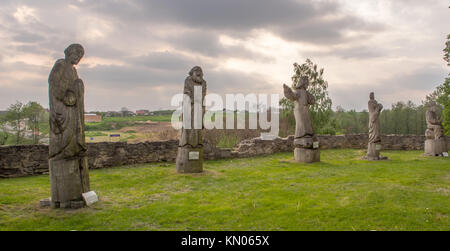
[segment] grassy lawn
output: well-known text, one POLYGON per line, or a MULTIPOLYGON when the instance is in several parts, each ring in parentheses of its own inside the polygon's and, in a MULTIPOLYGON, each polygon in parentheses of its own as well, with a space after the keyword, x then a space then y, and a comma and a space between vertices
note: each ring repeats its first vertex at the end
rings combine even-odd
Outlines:
POLYGON ((183 175, 177 174, 173 163, 148 164, 91 171, 91 186, 98 194, 101 201, 91 207, 78 210, 55 210, 39 208, 39 199, 49 197, 49 180, 47 176, 30 177, 0 180, 0 230, 450 230, 449 216, 450 212, 450 159, 422 157, 422 151, 383 151, 392 160, 379 162, 360 161, 363 151, 357 150, 326 150, 321 153, 322 163, 300 164, 290 162, 293 153, 284 153, 254 158, 205 162, 205 173, 196 175, 183 175))

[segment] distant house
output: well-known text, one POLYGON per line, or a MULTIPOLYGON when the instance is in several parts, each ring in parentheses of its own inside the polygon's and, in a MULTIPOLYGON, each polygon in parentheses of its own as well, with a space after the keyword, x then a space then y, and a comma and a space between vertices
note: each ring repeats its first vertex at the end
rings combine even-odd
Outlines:
POLYGON ((100 122, 102 121, 102 117, 101 115, 93 114, 85 114, 84 117, 84 119, 86 123, 89 122, 100 122))
POLYGON ((136 114, 134 112, 130 111, 121 111, 122 117, 127 117, 136 116, 136 114))
POLYGON ((122 113, 120 112, 112 111, 108 111, 107 113, 106 111, 105 117, 121 117, 122 115, 122 113))
POLYGON ((137 110, 136 113, 137 116, 146 116, 150 115, 150 111, 148 110, 137 110))

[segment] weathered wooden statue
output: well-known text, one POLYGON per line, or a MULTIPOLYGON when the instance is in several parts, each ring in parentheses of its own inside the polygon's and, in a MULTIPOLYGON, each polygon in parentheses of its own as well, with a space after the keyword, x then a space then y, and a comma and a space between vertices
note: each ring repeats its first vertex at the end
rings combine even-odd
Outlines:
POLYGON ((183 116, 182 114, 183 125, 181 132, 176 163, 177 171, 180 173, 197 173, 203 171, 203 146, 202 131, 204 127, 203 120, 205 109, 204 97, 205 98, 207 89, 206 82, 203 78, 203 72, 200 66, 195 66, 190 70, 189 75, 185 80, 184 91, 185 97, 183 101, 183 116))
POLYGON ((425 148, 425 155, 434 156, 441 156, 448 151, 446 141, 444 135, 444 129, 442 125, 442 122, 436 112, 437 106, 436 102, 431 102, 427 110, 426 114, 427 128, 425 134, 426 138, 425 145, 424 150, 425 148))
POLYGON ((385 157, 380 157, 381 143, 381 137, 380 132, 381 128, 379 119, 383 106, 376 101, 372 91, 370 94, 370 100, 368 101, 369 119, 369 137, 368 148, 367 152, 366 159, 371 160, 381 160, 388 159, 385 157))
POLYGON ((316 136, 315 136, 309 111, 309 106, 314 105, 315 101, 314 96, 307 91, 309 81, 308 77, 301 77, 300 81, 294 90, 293 90, 284 84, 284 94, 286 98, 294 102, 294 115, 296 123, 294 146, 294 159, 298 162, 307 162, 307 163, 320 161, 319 143, 316 136))
POLYGON ((84 50, 82 46, 78 44, 71 44, 64 52, 66 58, 57 60, 49 76, 50 131, 49 163, 51 186, 51 205, 55 208, 69 208, 79 207, 80 203, 83 203, 82 194, 90 190, 87 158, 85 154, 86 150, 84 127, 84 86, 83 81, 79 78, 75 67, 84 55, 84 50))

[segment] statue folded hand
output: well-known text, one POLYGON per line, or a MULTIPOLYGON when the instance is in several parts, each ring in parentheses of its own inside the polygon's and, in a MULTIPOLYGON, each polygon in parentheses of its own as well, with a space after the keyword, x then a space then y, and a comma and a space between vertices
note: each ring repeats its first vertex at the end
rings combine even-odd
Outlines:
POLYGON ((64 104, 68 106, 72 106, 76 104, 76 98, 75 94, 71 91, 67 91, 64 97, 63 102, 64 104))

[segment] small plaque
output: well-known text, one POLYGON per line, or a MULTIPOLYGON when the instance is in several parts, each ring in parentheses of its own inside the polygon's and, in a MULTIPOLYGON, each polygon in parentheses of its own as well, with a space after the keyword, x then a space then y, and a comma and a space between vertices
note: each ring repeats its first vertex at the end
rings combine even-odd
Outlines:
POLYGON ((376 149, 377 151, 381 150, 381 145, 379 144, 376 145, 376 149))
POLYGON ((197 151, 191 151, 193 152, 189 152, 189 160, 199 160, 199 152, 197 151))
POLYGON ((85 202, 87 206, 89 206, 97 202, 98 202, 98 198, 97 194, 93 191, 90 191, 82 194, 83 199, 85 202))
POLYGON ((449 157, 449 156, 448 152, 444 152, 442 153, 444 157, 449 157))
POLYGON ((315 142, 313 142, 313 147, 314 149, 319 148, 319 142, 317 141, 315 142))

